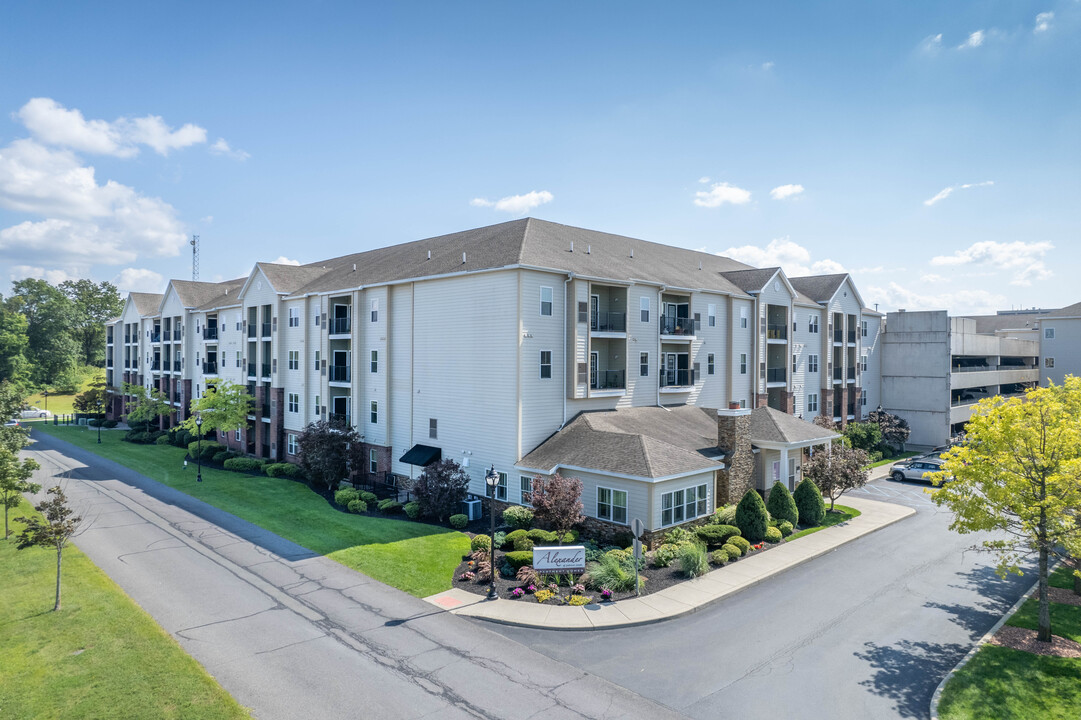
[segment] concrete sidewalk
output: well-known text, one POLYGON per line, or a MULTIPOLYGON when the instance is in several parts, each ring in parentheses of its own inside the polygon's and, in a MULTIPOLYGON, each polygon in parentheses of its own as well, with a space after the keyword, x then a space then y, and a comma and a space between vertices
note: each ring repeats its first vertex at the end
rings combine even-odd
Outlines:
POLYGON ((577 607, 544 605, 529 599, 516 600, 500 599, 489 601, 481 596, 457 588, 425 598, 428 602, 457 614, 515 626, 568 630, 594 630, 654 623, 691 613, 868 534, 915 514, 915 510, 905 506, 846 496, 840 502, 861 511, 861 515, 851 520, 713 570, 702 577, 686 581, 649 595, 615 602, 577 607))

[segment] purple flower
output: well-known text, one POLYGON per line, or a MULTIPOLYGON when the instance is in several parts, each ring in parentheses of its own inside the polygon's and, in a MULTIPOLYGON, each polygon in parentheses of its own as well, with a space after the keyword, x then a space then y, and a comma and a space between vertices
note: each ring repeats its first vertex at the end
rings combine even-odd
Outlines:
POLYGON ((535 593, 537 588, 534 584, 530 584, 527 588, 528 593, 535 593))
POLYGON ((601 589, 601 598, 604 600, 610 600, 612 596, 612 591, 609 589, 601 589))
POLYGON ((526 593, 521 587, 513 589, 512 594, 514 598, 520 598, 526 593))

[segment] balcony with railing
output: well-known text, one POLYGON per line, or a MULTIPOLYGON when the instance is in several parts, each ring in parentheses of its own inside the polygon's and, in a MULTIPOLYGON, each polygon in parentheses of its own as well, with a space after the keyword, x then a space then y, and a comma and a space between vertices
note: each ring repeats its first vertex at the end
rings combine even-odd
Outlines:
POLYGON ((250 361, 247 365, 247 377, 256 377, 256 363, 250 361))
POLYGON ((843 368, 834 368, 832 374, 832 378, 834 383, 838 383, 842 382, 843 378, 843 368))
POLYGON ((107 328, 107 345, 111 345, 114 344, 114 337, 113 333, 112 328, 107 328))
POLYGON ((833 335, 833 342, 836 344, 842 344, 844 341, 844 330, 834 330, 833 335))
POLYGON ((853 402, 847 405, 847 419, 854 419, 856 414, 856 406, 853 402))
POLYGON ((350 382, 351 376, 351 370, 350 366, 344 365, 330 365, 328 369, 329 373, 329 382, 336 383, 346 383, 350 382))
POLYGON ((626 333, 626 313, 620 312, 597 311, 590 314, 590 331, 596 333, 626 333))
POLYGON ((262 337, 267 338, 271 337, 271 332, 272 322, 262 322, 261 325, 262 337))
POLYGON ((208 361, 203 363, 203 375, 218 375, 218 365, 217 361, 208 361))
POLYGON ((854 382, 856 378, 856 367, 847 367, 846 370, 846 378, 848 382, 854 382))
POLYGON ((157 343, 161 342, 161 334, 160 330, 156 330, 151 333, 150 339, 152 343, 157 343))
POLYGON ((114 365, 114 361, 111 355, 109 355, 106 360, 106 367, 111 369, 114 365))
POLYGON ((351 331, 351 319, 348 315, 344 317, 334 317, 329 320, 329 335, 348 335, 351 331))
POLYGON ((257 328, 255 323, 249 321, 247 328, 247 336, 249 339, 253 339, 257 338, 257 328))
POLYGON ((202 335, 204 340, 218 340, 218 326, 209 326, 204 328, 203 327, 202 335))
POLYGON ((768 384, 777 383, 787 383, 787 368, 768 368, 766 372, 767 377, 766 378, 768 384))
POLYGON ((160 360, 156 359, 152 361, 150 370, 155 371, 160 371, 161 367, 160 366, 160 360))
POLYGON ((663 388, 691 388, 694 384, 694 374, 693 370, 685 369, 665 369, 660 376, 660 386, 663 388))
POLYGON ((857 334, 855 330, 847 330, 847 344, 854 345, 856 341, 857 334))
POLYGON ((668 315, 661 315, 660 320, 661 327, 660 332, 661 335, 692 338, 695 335, 693 319, 688 317, 668 315))
POLYGON ((271 416, 269 399, 265 398, 260 405, 260 413, 262 417, 267 418, 271 416))
POLYGON ((179 359, 175 359, 172 364, 172 370, 177 373, 181 372, 182 366, 182 361, 179 359))
POLYGON ((351 424, 351 416, 346 413, 330 413, 328 416, 328 421, 331 425, 341 427, 349 427, 351 424))
POLYGON ((271 363, 264 362, 261 366, 262 373, 262 377, 271 377, 271 363))
POLYGON ((624 390, 626 386, 625 383, 625 371, 621 370, 607 370, 596 372, 591 379, 591 390, 624 390))
POLYGON ((767 340, 787 340, 788 327, 787 324, 767 324, 767 340))

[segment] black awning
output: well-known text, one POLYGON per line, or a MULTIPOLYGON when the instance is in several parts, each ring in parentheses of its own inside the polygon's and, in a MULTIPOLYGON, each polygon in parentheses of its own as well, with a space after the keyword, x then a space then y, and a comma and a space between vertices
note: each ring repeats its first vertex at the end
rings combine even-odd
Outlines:
POLYGON ((400 458, 400 462, 417 466, 427 466, 433 464, 441 459, 441 448, 420 444, 416 444, 400 458))

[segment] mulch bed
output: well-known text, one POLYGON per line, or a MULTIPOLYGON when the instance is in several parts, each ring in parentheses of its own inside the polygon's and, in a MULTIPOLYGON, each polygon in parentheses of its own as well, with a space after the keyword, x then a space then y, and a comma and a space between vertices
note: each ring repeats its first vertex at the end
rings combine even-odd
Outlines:
POLYGON ((1030 629, 1005 625, 988 641, 992 644, 1043 656, 1051 656, 1069 658, 1081 658, 1081 644, 1059 636, 1052 635, 1052 642, 1047 643, 1037 640, 1037 631, 1030 629))
MULTIPOLYGON (((1050 602, 1081 607, 1081 595, 1076 595, 1070 590, 1062 588, 1052 587, 1048 588, 1050 602)), ((1034 594, 1033 597, 1039 597, 1034 594)))

